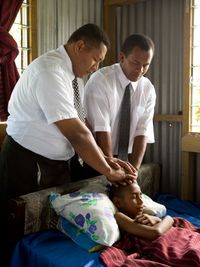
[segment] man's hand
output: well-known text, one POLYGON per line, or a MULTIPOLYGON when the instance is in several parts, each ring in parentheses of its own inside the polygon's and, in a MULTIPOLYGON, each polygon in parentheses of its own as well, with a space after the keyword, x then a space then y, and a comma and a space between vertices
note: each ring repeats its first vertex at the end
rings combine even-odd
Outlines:
POLYGON ((117 158, 111 157, 106 157, 105 155, 105 158, 107 162, 114 171, 119 174, 118 178, 117 179, 110 176, 106 178, 108 178, 108 179, 114 186, 123 185, 125 186, 132 183, 133 181, 133 180, 137 179, 138 173, 136 169, 128 162, 125 162, 117 158))
POLYGON ((137 179, 138 175, 138 173, 137 169, 133 167, 134 166, 129 163, 130 162, 125 162, 117 158, 111 157, 106 157, 105 155, 105 158, 108 164, 113 168, 117 170, 118 169, 123 168, 127 174, 131 174, 132 175, 137 179))
POLYGON ((116 167, 112 169, 112 163, 110 163, 111 170, 109 174, 107 175, 106 175, 108 180, 115 186, 123 185, 125 186, 131 184, 136 178, 132 174, 126 173, 125 169, 119 166, 118 166, 117 170, 116 167))

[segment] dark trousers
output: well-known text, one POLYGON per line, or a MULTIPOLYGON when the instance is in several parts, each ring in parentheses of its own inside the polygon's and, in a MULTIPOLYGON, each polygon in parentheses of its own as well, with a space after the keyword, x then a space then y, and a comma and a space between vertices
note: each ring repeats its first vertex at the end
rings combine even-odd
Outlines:
POLYGON ((70 168, 70 172, 71 180, 75 182, 75 181, 79 181, 79 180, 91 178, 96 176, 101 175, 101 174, 84 162, 82 165, 79 161, 79 158, 77 154, 75 154, 74 157, 71 158, 69 162, 70 168))
MULTIPOLYGON (((0 207, 1 211, 0 230, 1 234, 0 235, 3 242, 2 247, 6 248, 5 242, 8 238, 6 231, 9 220, 8 219, 7 205, 9 199, 25 194, 43 189, 49 187, 67 183, 70 179, 69 171, 68 162, 65 161, 51 160, 26 149, 14 141, 10 136, 6 136, 1 148, 0 157, 0 207)), ((6 266, 6 263, 2 264, 0 262, 0 266, 6 266)), ((3 256, 5 256, 7 252, 3 252, 3 256)), ((0 256, 0 260, 1 262, 1 255, 0 256)))
POLYGON ((23 147, 14 141, 10 136, 6 136, 1 149, 0 158, 0 178, 1 192, 3 187, 4 196, 6 192, 7 198, 15 197, 20 195, 25 194, 42 189, 52 186, 63 184, 70 180, 68 164, 68 161, 51 160, 35 153, 23 147))

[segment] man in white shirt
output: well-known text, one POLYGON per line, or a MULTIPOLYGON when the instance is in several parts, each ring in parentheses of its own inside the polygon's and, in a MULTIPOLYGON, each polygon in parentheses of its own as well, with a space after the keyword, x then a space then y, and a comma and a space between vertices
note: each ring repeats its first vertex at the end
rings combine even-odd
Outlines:
POLYGON ((134 169, 126 163, 110 157, 106 157, 98 147, 90 131, 82 121, 78 117, 79 104, 75 107, 75 96, 72 82, 76 78, 81 78, 98 69, 100 63, 103 61, 109 46, 109 40, 106 34, 97 26, 93 24, 86 24, 74 32, 70 37, 66 44, 39 57, 31 63, 23 73, 15 87, 11 96, 8 107, 9 117, 7 123, 7 135, 1 148, 0 165, 0 200, 2 219, 0 224, 2 232, 1 237, 3 242, 7 239, 2 236, 6 233, 7 199, 29 193, 47 187, 67 182, 70 178, 68 172, 68 160, 72 158, 75 152, 88 164, 99 172, 107 177, 109 181, 115 184, 130 184, 135 177, 134 169))
POLYGON ((30 64, 24 72, 15 87, 10 99, 8 109, 10 115, 7 122, 7 136, 1 150, 0 173, 0 186, 2 193, 1 197, 5 199, 37 190, 49 186, 65 182, 67 181, 68 173, 67 161, 73 157, 75 150, 85 162, 104 175, 113 183, 124 182, 130 182, 134 177, 132 170, 127 164, 104 156, 97 145, 91 133, 82 121, 79 119, 77 111, 74 105, 74 93, 72 85, 72 81, 77 77, 81 78, 98 69, 100 63, 103 61, 109 46, 109 40, 106 34, 97 26, 93 24, 86 24, 74 32, 69 39, 66 44, 39 57, 30 64), (127 174, 124 168, 129 172, 127 174))
POLYGON ((146 149, 146 143, 154 143, 153 119, 156 96, 154 87, 148 78, 144 77, 149 67, 153 57, 154 51, 154 42, 148 37, 141 34, 133 34, 128 37, 123 44, 121 50, 119 57, 119 63, 105 67, 92 74, 85 87, 85 105, 87 121, 90 128, 94 135, 98 145, 106 156, 118 155, 119 127, 120 110, 123 96, 126 86, 131 82, 130 97, 131 101, 130 112, 130 131, 128 149, 128 160, 137 170, 139 169, 146 149))

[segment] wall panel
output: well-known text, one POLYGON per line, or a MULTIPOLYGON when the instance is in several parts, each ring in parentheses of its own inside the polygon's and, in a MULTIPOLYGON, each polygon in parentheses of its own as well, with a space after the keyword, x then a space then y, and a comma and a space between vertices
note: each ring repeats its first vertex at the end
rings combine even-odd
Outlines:
POLYGON ((56 47, 57 47, 57 0, 39 0, 37 3, 37 23, 38 31, 37 29, 38 39, 38 55, 42 54, 47 51, 56 47))
MULTIPOLYGON (((117 48, 119 53, 121 43, 130 33, 137 32, 148 34, 154 40, 156 49, 154 58, 151 66, 148 75, 155 87, 157 95, 156 114, 180 114, 182 110, 183 74, 183 22, 184 0, 146 0, 129 6, 117 7, 117 48)), ((102 26, 102 10, 103 0, 38 0, 38 45, 39 55, 50 49, 55 48, 66 41, 72 32, 78 27, 89 22, 102 26)), ((145 157, 145 161, 152 161, 159 162, 162 167, 162 191, 179 195, 180 191, 181 164, 180 145, 182 127, 181 122, 155 122, 155 131, 156 143, 149 145, 145 157)))
MULTIPOLYGON (((147 75, 151 80, 155 87, 157 95, 157 101, 155 111, 156 114, 172 114, 177 115, 182 112, 182 96, 183 86, 182 82, 183 46, 183 13, 184 1, 180 0, 148 0, 128 6, 119 7, 117 11, 118 24, 118 41, 121 45, 126 36, 135 32, 147 34, 154 40, 156 49, 153 61, 149 71, 147 75)), ((179 195, 180 194, 181 164, 180 144, 181 138, 181 123, 177 122, 155 122, 155 131, 156 143, 148 146, 145 158, 145 161, 155 161, 160 163, 162 167, 162 191, 179 195)), ((120 49, 118 45, 118 51, 120 49)))
POLYGON ((102 0, 39 0, 38 3, 38 53, 39 55, 51 49, 53 49, 66 42, 69 37, 73 31, 84 24, 91 22, 96 24, 102 27, 102 0))

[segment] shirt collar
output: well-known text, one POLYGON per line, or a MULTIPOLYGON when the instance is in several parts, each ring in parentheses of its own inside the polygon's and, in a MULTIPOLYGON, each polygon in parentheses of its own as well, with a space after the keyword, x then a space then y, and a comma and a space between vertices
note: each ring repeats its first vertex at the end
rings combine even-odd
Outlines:
POLYGON ((138 81, 135 82, 131 81, 128 79, 127 78, 122 69, 119 63, 117 63, 118 67, 118 75, 120 83, 122 87, 123 88, 125 89, 128 84, 131 83, 132 87, 131 85, 131 89, 135 92, 136 89, 138 84, 138 81))
POLYGON ((75 77, 72 66, 72 63, 70 58, 67 52, 64 47, 64 45, 62 45, 58 47, 57 50, 60 53, 66 68, 67 68, 68 75, 69 75, 71 80, 73 80, 75 77))

